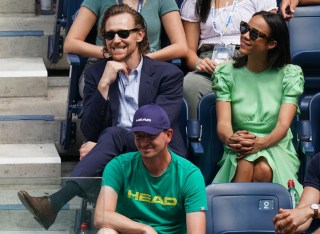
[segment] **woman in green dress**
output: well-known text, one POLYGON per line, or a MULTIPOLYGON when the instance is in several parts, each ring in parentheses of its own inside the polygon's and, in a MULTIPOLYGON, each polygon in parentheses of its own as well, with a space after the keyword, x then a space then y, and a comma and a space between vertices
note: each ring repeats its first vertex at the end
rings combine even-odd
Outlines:
POLYGON ((288 179, 294 179, 298 192, 302 193, 302 186, 297 180, 297 173, 300 163, 292 143, 292 134, 290 128, 291 122, 298 111, 298 96, 303 93, 304 78, 301 68, 290 63, 289 33, 285 22, 279 15, 262 11, 255 14, 248 23, 241 21, 240 28, 241 34, 240 57, 235 58, 233 62, 224 63, 217 68, 213 75, 213 89, 217 97, 217 129, 219 137, 224 144, 224 154, 220 162, 221 168, 214 179, 213 183, 226 182, 274 182, 287 186, 288 179))

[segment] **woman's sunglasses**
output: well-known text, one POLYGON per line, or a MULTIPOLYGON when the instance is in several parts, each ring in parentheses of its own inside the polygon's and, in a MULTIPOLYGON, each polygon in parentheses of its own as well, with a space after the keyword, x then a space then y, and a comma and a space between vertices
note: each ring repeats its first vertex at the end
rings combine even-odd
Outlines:
POLYGON ((112 31, 108 31, 101 34, 102 37, 107 40, 113 40, 116 34, 121 38, 124 39, 128 38, 131 33, 131 32, 135 32, 139 31, 139 28, 132 28, 134 29, 126 30, 112 31))
POLYGON ((267 40, 273 40, 265 34, 254 28, 250 28, 250 27, 247 22, 241 21, 240 24, 240 32, 241 34, 245 34, 245 33, 249 32, 250 39, 254 41, 260 37, 267 40))

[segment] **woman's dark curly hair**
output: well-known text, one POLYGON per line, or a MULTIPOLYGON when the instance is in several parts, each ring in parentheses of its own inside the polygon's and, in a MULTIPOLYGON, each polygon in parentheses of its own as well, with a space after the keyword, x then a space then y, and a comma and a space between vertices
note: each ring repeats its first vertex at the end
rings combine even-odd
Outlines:
MULTIPOLYGON (((143 39, 138 45, 139 50, 141 54, 144 54, 148 52, 149 48, 149 44, 147 34, 147 27, 144 19, 141 14, 137 12, 137 11, 130 7, 126 4, 120 4, 118 5, 114 5, 110 7, 105 11, 103 19, 100 28, 100 35, 103 35, 105 32, 105 26, 108 19, 113 16, 120 14, 127 13, 133 16, 135 24, 135 27, 145 32, 145 35, 143 39)), ((102 39, 104 47, 103 50, 104 53, 108 53, 108 52, 105 39, 102 39)))

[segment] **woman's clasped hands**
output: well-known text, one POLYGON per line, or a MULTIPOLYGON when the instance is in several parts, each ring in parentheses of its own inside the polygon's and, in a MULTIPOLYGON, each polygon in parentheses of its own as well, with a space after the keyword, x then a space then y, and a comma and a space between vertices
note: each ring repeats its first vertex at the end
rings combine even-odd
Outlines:
POLYGON ((254 134, 246 130, 240 130, 235 132, 234 132, 228 140, 228 145, 232 151, 238 154, 237 159, 240 160, 244 158, 249 155, 259 151, 263 148, 262 145, 262 138, 257 136, 254 134))

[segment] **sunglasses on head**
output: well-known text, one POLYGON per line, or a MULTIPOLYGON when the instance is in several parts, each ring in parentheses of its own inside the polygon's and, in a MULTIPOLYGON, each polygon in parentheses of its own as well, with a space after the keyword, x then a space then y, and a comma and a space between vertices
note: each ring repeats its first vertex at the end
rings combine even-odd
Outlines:
POLYGON ((260 37, 267 40, 273 40, 265 34, 254 28, 250 28, 250 27, 247 22, 241 21, 240 26, 240 32, 241 34, 245 34, 245 33, 249 32, 250 39, 254 41, 260 37))
POLYGON ((136 32, 139 31, 139 28, 132 28, 134 29, 126 30, 111 31, 107 31, 101 34, 103 35, 101 35, 104 39, 109 40, 113 40, 116 34, 121 38, 124 39, 128 38, 129 36, 132 32, 136 32))

